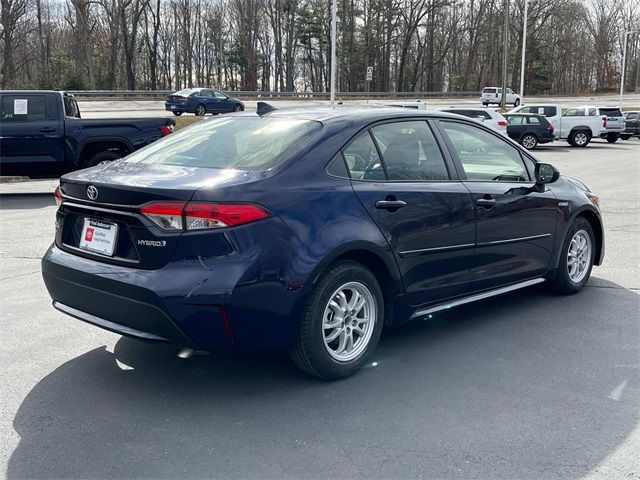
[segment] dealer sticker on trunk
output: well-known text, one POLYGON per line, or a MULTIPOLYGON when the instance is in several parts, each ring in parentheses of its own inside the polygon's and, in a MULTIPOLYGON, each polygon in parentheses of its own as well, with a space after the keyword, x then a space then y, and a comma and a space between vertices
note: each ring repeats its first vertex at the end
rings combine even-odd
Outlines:
POLYGON ((114 251, 117 237, 117 233, 118 225, 89 218, 85 218, 79 245, 79 248, 109 256, 112 256, 114 251))

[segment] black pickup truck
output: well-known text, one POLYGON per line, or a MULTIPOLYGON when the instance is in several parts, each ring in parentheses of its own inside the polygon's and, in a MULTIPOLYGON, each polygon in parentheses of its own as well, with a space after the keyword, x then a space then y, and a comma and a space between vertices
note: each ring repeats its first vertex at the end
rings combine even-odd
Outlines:
POLYGON ((81 119, 77 102, 72 95, 57 91, 0 91, 0 175, 18 175, 40 177, 56 175, 120 158, 172 132, 176 121, 170 118, 100 119, 81 119))
POLYGON ((640 111, 629 111, 623 113, 625 120, 625 130, 620 134, 620 138, 624 140, 628 140, 633 136, 640 138, 640 111))

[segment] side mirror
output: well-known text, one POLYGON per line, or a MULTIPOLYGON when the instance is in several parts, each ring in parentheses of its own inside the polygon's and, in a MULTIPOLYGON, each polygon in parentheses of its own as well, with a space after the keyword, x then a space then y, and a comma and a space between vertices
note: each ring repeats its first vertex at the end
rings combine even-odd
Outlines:
POLYGON ((552 183, 558 180, 560 173, 553 165, 544 163, 537 163, 535 167, 535 178, 536 184, 540 185, 552 183))

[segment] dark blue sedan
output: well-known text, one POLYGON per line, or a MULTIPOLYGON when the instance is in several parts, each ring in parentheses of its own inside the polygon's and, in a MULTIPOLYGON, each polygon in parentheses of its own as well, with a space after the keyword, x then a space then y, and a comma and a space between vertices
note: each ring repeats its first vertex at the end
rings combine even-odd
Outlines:
POLYGON ((244 103, 237 99, 232 97, 221 91, 205 88, 191 88, 178 91, 170 95, 165 98, 165 110, 173 112, 174 115, 179 116, 183 113, 193 113, 197 116, 203 116, 207 113, 214 114, 243 111, 244 109, 244 103))
POLYGON ((552 165, 540 163, 525 150, 478 122, 455 115, 398 109, 275 110, 265 107, 257 114, 244 113, 206 120, 159 141, 119 161, 63 176, 56 194, 58 202, 55 241, 42 260, 43 277, 56 309, 86 322, 125 335, 151 341, 172 342, 188 349, 209 351, 227 347, 288 350, 296 364, 312 375, 331 380, 351 375, 371 357, 385 325, 396 325, 470 302, 544 282, 557 292, 568 294, 580 291, 588 281, 593 264, 600 265, 604 255, 604 237, 598 197, 579 181, 561 176, 552 165))

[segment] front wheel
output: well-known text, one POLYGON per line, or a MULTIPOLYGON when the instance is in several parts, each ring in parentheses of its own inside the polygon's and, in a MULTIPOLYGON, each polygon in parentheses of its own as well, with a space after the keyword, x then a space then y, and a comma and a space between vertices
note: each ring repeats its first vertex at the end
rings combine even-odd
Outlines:
POLYGON ((336 264, 323 274, 311 293, 304 310, 301 322, 299 337, 295 347, 290 354, 297 366, 307 373, 320 378, 330 380, 348 377, 361 368, 376 347, 380 337, 384 315, 383 295, 376 277, 362 264, 351 261, 344 261, 336 264))
POLYGON ((238 112, 242 110, 242 107, 240 105, 236 104, 233 108, 233 112, 238 112))
POLYGON ((513 107, 518 107, 520 104, 520 99, 516 99, 513 105, 515 106, 513 107))
POLYGON ((530 150, 534 149, 537 145, 538 141, 536 136, 532 134, 525 134, 522 138, 520 143, 525 149, 530 150))
POLYGON ((595 254, 595 238, 592 227, 586 219, 579 217, 574 222, 567 233, 560 256, 555 278, 550 282, 550 286, 556 293, 565 294, 571 294, 576 293, 584 287, 589 279, 593 265, 595 254))
POLYGON ((606 139, 608 143, 615 143, 620 138, 619 134, 615 133, 609 133, 608 135, 607 133, 606 139))
POLYGON ((83 167, 87 168, 99 165, 104 165, 109 163, 115 160, 122 158, 122 154, 114 151, 102 151, 104 152, 99 152, 92 156, 86 163, 83 167))

